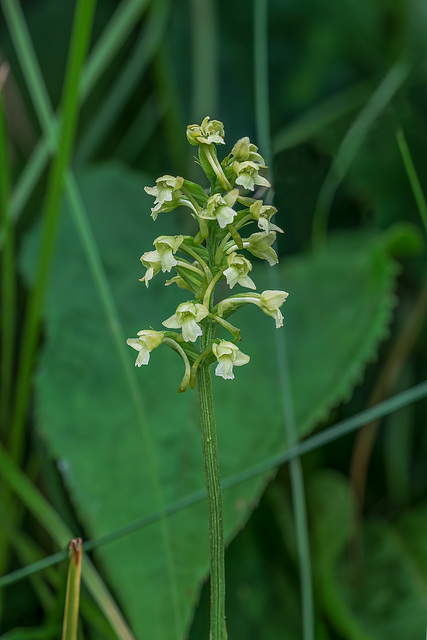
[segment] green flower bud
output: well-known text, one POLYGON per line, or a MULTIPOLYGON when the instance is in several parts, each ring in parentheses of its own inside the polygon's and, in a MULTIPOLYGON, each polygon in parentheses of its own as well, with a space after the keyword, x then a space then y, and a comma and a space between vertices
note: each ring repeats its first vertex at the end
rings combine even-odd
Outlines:
POLYGON ((254 191, 256 185, 270 187, 271 185, 267 179, 259 175, 260 168, 265 168, 257 163, 249 161, 239 162, 235 161, 233 165, 233 169, 237 176, 236 180, 236 184, 242 185, 245 189, 254 191))
POLYGON ((212 350, 218 362, 218 364, 215 370, 215 375, 222 377, 225 379, 234 379, 233 366, 241 366, 249 362, 250 357, 239 350, 233 343, 223 340, 221 340, 219 344, 215 343, 212 346, 212 350))
POLYGON ((252 263, 244 257, 233 252, 227 257, 228 268, 224 272, 228 286, 232 289, 237 283, 244 287, 252 289, 256 289, 256 286, 252 279, 247 275, 252 269, 252 263))
POLYGON ((202 335, 202 330, 197 323, 204 319, 208 315, 209 311, 204 305, 197 303, 188 302, 180 304, 177 308, 176 313, 162 323, 167 328, 182 328, 182 335, 185 342, 194 342, 198 337, 202 335))
POLYGON ((249 161, 265 165, 265 162, 262 156, 258 152, 258 147, 251 143, 249 137, 243 137, 236 142, 231 152, 232 155, 236 161, 241 162, 249 161))
POLYGON ((234 189, 223 196, 216 194, 210 197, 207 202, 207 209, 198 213, 199 217, 212 220, 217 220, 220 227, 223 228, 232 223, 237 213, 232 207, 235 203, 238 195, 238 190, 234 189))
POLYGON ((152 330, 143 330, 138 332, 138 338, 128 338, 126 342, 130 346, 139 352, 135 362, 135 366, 141 367, 139 366, 148 364, 150 357, 150 352, 159 346, 163 341, 163 333, 152 330))
POLYGON ((251 252, 256 257, 267 260, 271 267, 278 262, 277 254, 272 247, 277 235, 273 232, 267 233, 263 232, 252 234, 248 239, 243 240, 243 247, 251 252))
POLYGON ((224 144, 224 127, 222 122, 215 120, 210 120, 209 116, 206 116, 201 125, 193 124, 195 125, 189 125, 186 132, 187 138, 190 144, 197 146, 200 144, 224 144))
POLYGON ((262 200, 257 200, 251 205, 249 209, 251 214, 258 224, 258 227, 267 233, 271 231, 277 231, 283 233, 283 230, 270 222, 271 217, 277 213, 277 210, 274 206, 264 205, 262 200))

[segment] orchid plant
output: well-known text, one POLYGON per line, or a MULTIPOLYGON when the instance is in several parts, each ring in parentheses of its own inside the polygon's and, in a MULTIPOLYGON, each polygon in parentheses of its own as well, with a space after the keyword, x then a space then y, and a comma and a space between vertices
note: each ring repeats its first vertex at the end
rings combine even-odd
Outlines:
POLYGON ((209 190, 180 176, 162 175, 153 187, 145 187, 145 191, 155 198, 151 216, 155 222, 159 214, 169 212, 181 206, 186 207, 197 224, 195 236, 160 236, 154 240, 154 249, 143 254, 140 261, 146 270, 141 280, 148 287, 151 280, 161 272, 176 272, 174 276, 166 282, 166 286, 173 284, 191 293, 191 299, 179 304, 174 313, 162 323, 166 330, 158 331, 147 329, 139 331, 136 338, 128 338, 127 343, 138 352, 135 366, 148 365, 151 352, 163 344, 175 350, 184 360, 185 372, 178 390, 182 392, 197 386, 201 419, 202 445, 207 491, 210 535, 211 597, 210 640, 225 640, 227 636, 225 621, 225 584, 222 500, 211 375, 211 365, 216 362, 215 374, 226 380, 234 379, 234 368, 249 363, 250 357, 238 349, 241 330, 229 322, 229 317, 246 304, 255 304, 263 313, 274 318, 277 329, 283 325, 283 316, 280 309, 289 294, 284 291, 268 290, 258 294, 250 274, 252 267, 248 254, 267 261, 272 266, 279 262, 273 246, 277 232, 283 231, 270 220, 278 210, 247 193, 270 187, 270 182, 261 174, 267 167, 256 146, 246 136, 237 141, 228 155, 220 163, 215 146, 224 144, 224 128, 221 122, 206 117, 201 124, 187 126, 187 138, 190 144, 198 147, 198 161, 210 184, 209 190), (249 291, 236 293, 217 301, 215 295, 216 285, 223 279, 231 291, 237 285, 249 291), (231 335, 228 341, 215 336, 218 327, 224 327, 231 335), (252 224, 256 224, 259 230, 248 235, 245 230, 252 224))

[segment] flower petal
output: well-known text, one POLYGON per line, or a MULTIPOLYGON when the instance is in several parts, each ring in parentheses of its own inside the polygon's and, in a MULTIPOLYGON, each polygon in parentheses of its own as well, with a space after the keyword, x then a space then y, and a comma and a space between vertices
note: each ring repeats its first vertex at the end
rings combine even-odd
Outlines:
POLYGON ((182 335, 185 342, 195 342, 198 337, 202 335, 202 330, 193 317, 189 314, 184 320, 182 324, 182 335))
POLYGON ((234 379, 233 368, 233 364, 230 357, 223 357, 219 362, 215 370, 215 375, 222 377, 225 379, 234 379))

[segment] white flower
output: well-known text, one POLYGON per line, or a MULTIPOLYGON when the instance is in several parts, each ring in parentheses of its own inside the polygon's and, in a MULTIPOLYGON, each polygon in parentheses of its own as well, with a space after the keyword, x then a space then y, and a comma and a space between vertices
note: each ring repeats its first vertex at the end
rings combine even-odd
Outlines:
POLYGON ((273 232, 261 232, 252 234, 248 239, 243 240, 243 246, 255 256, 268 261, 271 267, 272 266, 279 262, 277 256, 271 245, 275 242, 276 234, 273 232))
POLYGON ((147 270, 145 276, 139 280, 144 281, 147 287, 149 286, 149 282, 159 271, 166 272, 170 272, 177 262, 173 255, 176 252, 183 241, 183 235, 178 236, 159 236, 154 242, 155 250, 144 253, 140 259, 142 264, 147 270))
POLYGON ((252 263, 244 257, 234 252, 227 257, 228 268, 224 272, 228 286, 232 289, 237 284, 252 289, 256 289, 256 286, 252 279, 247 275, 252 269, 252 263))
POLYGON ((237 174, 236 183, 242 185, 245 189, 254 191, 256 185, 270 187, 271 185, 267 179, 259 175, 260 168, 266 168, 257 163, 249 161, 239 162, 235 161, 233 165, 233 171, 237 174))
POLYGON ((227 193, 223 197, 219 194, 215 194, 208 199, 206 207, 206 210, 198 213, 199 216, 205 219, 213 220, 217 220, 220 227, 223 228, 232 223, 237 212, 232 208, 237 198, 239 193, 237 189, 235 189, 227 193))
POLYGON ((249 210, 254 219, 257 221, 259 228, 266 232, 274 231, 278 231, 283 233, 283 230, 274 224, 270 222, 271 217, 278 211, 274 206, 267 205, 263 205, 263 200, 257 200, 250 206, 249 210))
POLYGON ((139 366, 148 364, 150 356, 150 352, 159 346, 163 340, 163 333, 152 330, 143 330, 138 332, 138 338, 129 338, 126 340, 127 344, 139 352, 135 362, 135 366, 141 367, 139 366))
POLYGON ((173 255, 178 250, 184 239, 182 235, 177 236, 161 236, 154 240, 154 245, 158 254, 161 265, 162 271, 170 272, 172 268, 177 264, 177 262, 173 255))
POLYGON ((215 343, 212 346, 212 350, 218 362, 215 372, 216 375, 225 379, 234 379, 233 366, 241 366, 249 362, 250 357, 239 350, 233 343, 223 340, 219 344, 215 343))
POLYGON ((165 212, 170 211, 177 207, 181 203, 182 193, 180 190, 185 180, 181 177, 176 177, 168 175, 164 175, 157 179, 155 187, 144 187, 144 190, 150 195, 155 196, 155 205, 151 210, 153 219, 156 220, 158 213, 161 211, 165 212))
POLYGON ((155 250, 153 251, 146 252, 141 256, 140 260, 142 264, 147 270, 143 278, 139 280, 145 282, 147 289, 149 285, 149 282, 156 274, 162 270, 162 265, 160 259, 159 253, 155 250))
POLYGON ((264 313, 274 318, 276 323, 276 328, 283 326, 283 316, 279 309, 285 301, 289 295, 286 291, 272 290, 267 290, 260 294, 259 306, 264 313))
POLYGON ((209 311, 204 305, 197 303, 187 302, 179 305, 176 310, 176 313, 162 323, 166 328, 182 328, 182 335, 185 342, 194 342, 198 337, 202 335, 202 330, 197 323, 204 319, 208 315, 209 311))

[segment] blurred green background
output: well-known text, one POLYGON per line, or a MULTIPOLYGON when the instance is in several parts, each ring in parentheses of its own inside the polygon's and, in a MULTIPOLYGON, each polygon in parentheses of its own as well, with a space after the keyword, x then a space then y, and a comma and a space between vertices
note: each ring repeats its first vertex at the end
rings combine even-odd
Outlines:
POLYGON ((251 356, 250 366, 238 370, 233 383, 219 380, 214 385, 222 477, 225 482, 227 617, 229 637, 259 640, 417 640, 424 637, 427 621, 427 443, 426 428, 427 330, 426 206, 427 178, 427 4, 421 0, 303 0, 120 0, 24 0, 0 0, 0 200, 1 214, 0 576, 0 632, 5 639, 58 638, 61 630, 67 566, 65 552, 42 571, 13 573, 67 548, 71 536, 94 541, 85 561, 80 630, 81 639, 136 638, 158 640, 208 638, 208 534, 196 393, 176 394, 182 372, 175 355, 156 350, 147 369, 135 370, 125 339, 171 315, 185 293, 165 287, 161 275, 145 290, 139 257, 160 234, 194 233, 185 210, 150 219, 151 200, 142 189, 164 173, 202 181, 184 130, 207 115, 225 122, 225 156, 238 138, 248 135, 268 160, 278 224, 286 231, 278 240, 279 264, 270 275, 260 261, 253 266, 259 288, 288 290, 284 328, 277 332, 271 320, 251 310, 239 312, 243 351, 251 356), (380 422, 363 419, 345 438, 328 428, 396 395, 380 422), (277 456, 313 434, 326 434, 328 445, 309 444, 306 454, 281 465, 277 456))

